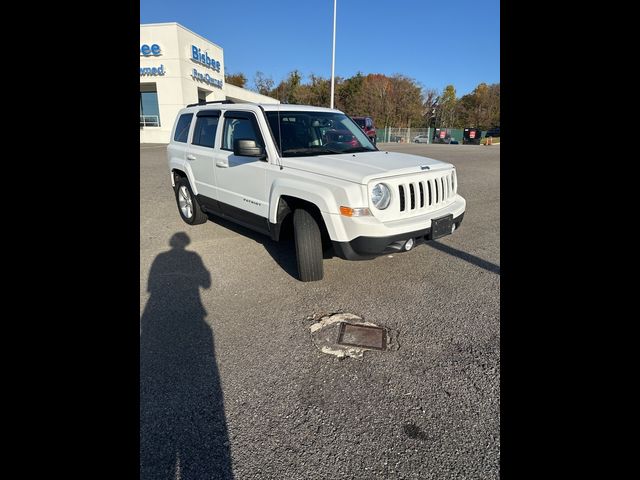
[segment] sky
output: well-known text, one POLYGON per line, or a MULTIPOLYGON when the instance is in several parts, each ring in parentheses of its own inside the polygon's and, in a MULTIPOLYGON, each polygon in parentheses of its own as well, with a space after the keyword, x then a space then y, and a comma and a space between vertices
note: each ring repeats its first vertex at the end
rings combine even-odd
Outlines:
MULTIPOLYGON (((473 1, 461 0, 454 2, 423 0, 337 0, 335 75, 345 78, 353 76, 359 71, 363 73, 402 74, 414 79, 424 87, 442 90, 447 84, 453 84, 458 97, 471 92, 480 82, 500 83, 500 0, 473 1)), ((276 85, 296 68, 306 81, 311 73, 330 79, 333 23, 333 0, 140 0, 140 23, 177 22, 223 48, 226 73, 244 73, 248 80, 247 87, 253 87, 254 74, 259 71, 272 78, 276 85)))

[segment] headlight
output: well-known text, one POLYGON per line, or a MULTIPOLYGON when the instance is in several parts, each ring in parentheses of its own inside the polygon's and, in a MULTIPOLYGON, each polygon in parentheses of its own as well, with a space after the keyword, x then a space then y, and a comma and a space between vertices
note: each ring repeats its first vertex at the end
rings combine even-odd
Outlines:
POLYGON ((371 200, 374 206, 379 209, 382 210, 386 209, 389 205, 391 197, 390 191, 388 187, 384 184, 377 184, 372 188, 371 200))

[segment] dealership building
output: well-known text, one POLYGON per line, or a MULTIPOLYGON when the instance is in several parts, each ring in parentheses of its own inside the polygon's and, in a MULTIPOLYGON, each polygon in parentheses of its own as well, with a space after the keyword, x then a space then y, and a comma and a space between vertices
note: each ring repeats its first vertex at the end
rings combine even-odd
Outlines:
POLYGON ((276 99, 226 83, 224 79, 224 60, 223 49, 217 45, 177 23, 140 24, 140 143, 169 143, 170 133, 179 110, 189 104, 207 101, 226 100, 238 102, 279 103, 276 99))

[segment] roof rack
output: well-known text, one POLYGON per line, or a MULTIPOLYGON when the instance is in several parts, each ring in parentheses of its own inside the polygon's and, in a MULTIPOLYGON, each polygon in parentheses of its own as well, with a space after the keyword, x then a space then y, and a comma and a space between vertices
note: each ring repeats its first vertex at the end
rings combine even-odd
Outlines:
POLYGON ((217 101, 201 102, 190 104, 188 104, 187 107, 191 107, 196 106, 211 104, 235 104, 236 102, 229 100, 215 100, 217 101))

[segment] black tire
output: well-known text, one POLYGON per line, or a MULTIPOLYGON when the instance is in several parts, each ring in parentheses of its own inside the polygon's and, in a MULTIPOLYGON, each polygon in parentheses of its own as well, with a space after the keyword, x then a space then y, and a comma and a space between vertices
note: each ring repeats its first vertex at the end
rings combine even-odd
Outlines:
POLYGON ((208 219, 207 215, 203 212, 197 199, 191 189, 188 180, 181 176, 176 182, 175 195, 176 193, 176 201, 179 213, 184 222, 190 225, 195 225, 205 223, 208 219), (187 214, 184 213, 180 203, 182 199, 183 202, 190 202, 191 208, 187 209, 187 214), (189 210, 191 211, 191 217, 187 215, 189 210))
POLYGON ((372 138, 372 142, 374 146, 377 145, 377 136, 375 136, 372 138))
POLYGON ((295 209, 293 216, 293 223, 296 253, 297 266, 300 280, 304 282, 317 281, 323 279, 323 251, 320 227, 315 219, 307 210, 301 209, 295 209))

